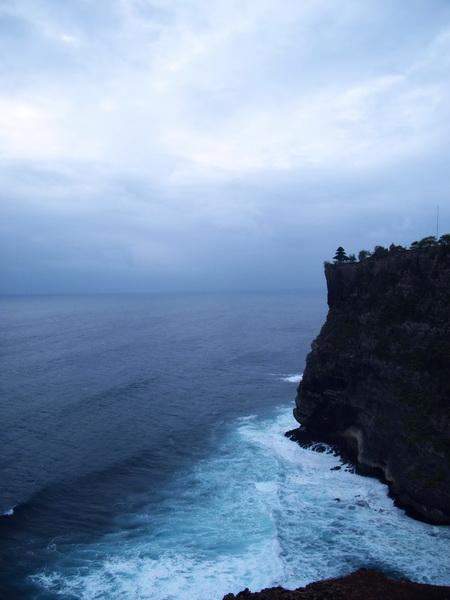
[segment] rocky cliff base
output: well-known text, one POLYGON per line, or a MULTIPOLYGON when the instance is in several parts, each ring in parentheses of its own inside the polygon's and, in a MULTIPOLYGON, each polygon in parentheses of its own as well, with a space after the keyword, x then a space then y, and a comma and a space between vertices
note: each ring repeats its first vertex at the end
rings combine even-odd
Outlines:
POLYGON ((303 588, 299 588, 293 591, 278 587, 263 590, 254 594, 247 589, 237 594, 227 594, 223 600, 352 600, 450 600, 450 586, 435 586, 415 583, 407 580, 390 580, 380 573, 366 569, 361 569, 353 574, 343 577, 313 583, 303 588))

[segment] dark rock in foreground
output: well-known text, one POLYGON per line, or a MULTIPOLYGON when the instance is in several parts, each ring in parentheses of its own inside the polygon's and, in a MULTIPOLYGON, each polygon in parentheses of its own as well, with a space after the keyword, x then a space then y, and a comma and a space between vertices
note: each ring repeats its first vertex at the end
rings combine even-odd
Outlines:
POLYGON ((222 600, 356 600, 450 600, 450 586, 437 586, 414 583, 407 580, 390 580, 380 573, 366 569, 362 569, 352 574, 339 578, 321 581, 310 584, 305 587, 292 591, 279 587, 267 589, 254 593, 247 590, 240 592, 236 595, 228 594, 222 600))
POLYGON ((294 415, 301 426, 298 437, 337 444, 356 465, 358 472, 379 477, 387 481, 398 504, 408 510, 411 515, 436 524, 450 524, 450 246, 400 252, 379 259, 350 264, 327 264, 325 271, 328 288, 329 315, 308 356, 303 379, 299 387, 294 415))

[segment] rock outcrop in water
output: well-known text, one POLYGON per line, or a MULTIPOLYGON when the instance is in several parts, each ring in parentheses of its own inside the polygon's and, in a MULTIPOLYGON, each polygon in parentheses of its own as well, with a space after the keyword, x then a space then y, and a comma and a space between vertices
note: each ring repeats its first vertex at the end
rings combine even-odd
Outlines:
POLYGON ((328 288, 328 317, 308 356, 303 379, 299 387, 296 402, 295 417, 302 426, 293 434, 300 442, 306 438, 338 444, 354 461, 359 473, 385 478, 396 501, 412 515, 437 524, 450 524, 450 245, 411 250, 404 250, 355 263, 327 264, 325 270, 328 288))

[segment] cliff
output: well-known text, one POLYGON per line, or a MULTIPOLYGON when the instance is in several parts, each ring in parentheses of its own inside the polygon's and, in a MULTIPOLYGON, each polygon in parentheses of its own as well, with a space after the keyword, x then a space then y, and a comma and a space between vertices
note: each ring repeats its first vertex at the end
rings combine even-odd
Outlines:
POLYGON ((325 323, 308 356, 303 379, 298 389, 294 414, 301 426, 294 434, 298 441, 310 439, 335 443, 354 460, 358 472, 385 479, 398 503, 413 515, 436 524, 450 524, 450 245, 394 252, 380 258, 372 258, 355 263, 327 264, 325 270, 328 289, 329 312, 325 323))

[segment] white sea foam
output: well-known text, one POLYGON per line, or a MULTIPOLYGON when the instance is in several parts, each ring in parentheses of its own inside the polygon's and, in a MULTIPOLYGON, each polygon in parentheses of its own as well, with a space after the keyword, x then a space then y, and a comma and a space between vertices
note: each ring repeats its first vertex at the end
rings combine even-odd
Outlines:
POLYGON ((395 575, 436 584, 450 584, 447 559, 450 537, 450 528, 438 528, 409 519, 388 499, 386 486, 375 480, 358 476, 343 469, 332 470, 341 463, 333 454, 319 453, 303 449, 285 437, 284 432, 292 427, 291 407, 280 411, 277 418, 265 421, 255 417, 242 419, 217 448, 216 454, 198 463, 191 471, 181 474, 167 486, 165 502, 121 517, 119 531, 90 546, 75 546, 47 572, 36 575, 35 581, 66 600, 136 600, 191 600, 218 600, 227 592, 236 592, 246 587, 255 591, 274 584, 294 588, 318 579, 349 573, 362 566, 378 568, 395 575))
POLYGON ((173 553, 164 555, 156 559, 136 555, 127 557, 115 558, 105 562, 85 576, 81 572, 69 578, 57 572, 39 576, 41 585, 66 599, 89 600, 100 598, 111 600, 148 600, 152 599, 171 600, 191 600, 195 598, 202 600, 220 599, 230 591, 237 592, 240 588, 239 580, 249 582, 251 589, 260 589, 268 585, 272 579, 277 577, 280 561, 270 562, 277 549, 271 548, 277 543, 273 542, 262 548, 254 548, 245 555, 222 555, 213 560, 197 559, 193 556, 173 553), (267 568, 267 572, 262 576, 260 567, 261 561, 267 568))
POLYGON ((331 454, 314 452, 300 448, 280 434, 293 426, 289 413, 282 413, 273 427, 274 436, 265 434, 255 425, 245 425, 244 432, 254 443, 265 447, 269 453, 277 458, 282 476, 279 487, 278 506, 283 508, 277 515, 277 530, 284 560, 285 576, 283 583, 286 587, 296 587, 320 578, 333 576, 352 571, 361 566, 371 566, 421 582, 450 584, 448 556, 450 527, 436 527, 415 521, 405 516, 403 511, 396 508, 387 494, 387 487, 375 479, 365 478, 346 471, 332 469, 340 464, 339 459, 331 454), (280 435, 275 434, 277 427, 280 435))
POLYGON ((12 508, 5 512, 0 515, 1 516, 12 516, 14 512, 14 508, 16 507, 12 507, 12 508))
POLYGON ((303 374, 301 373, 299 374, 292 374, 284 376, 280 379, 283 381, 293 383, 298 383, 302 380, 303 374))

